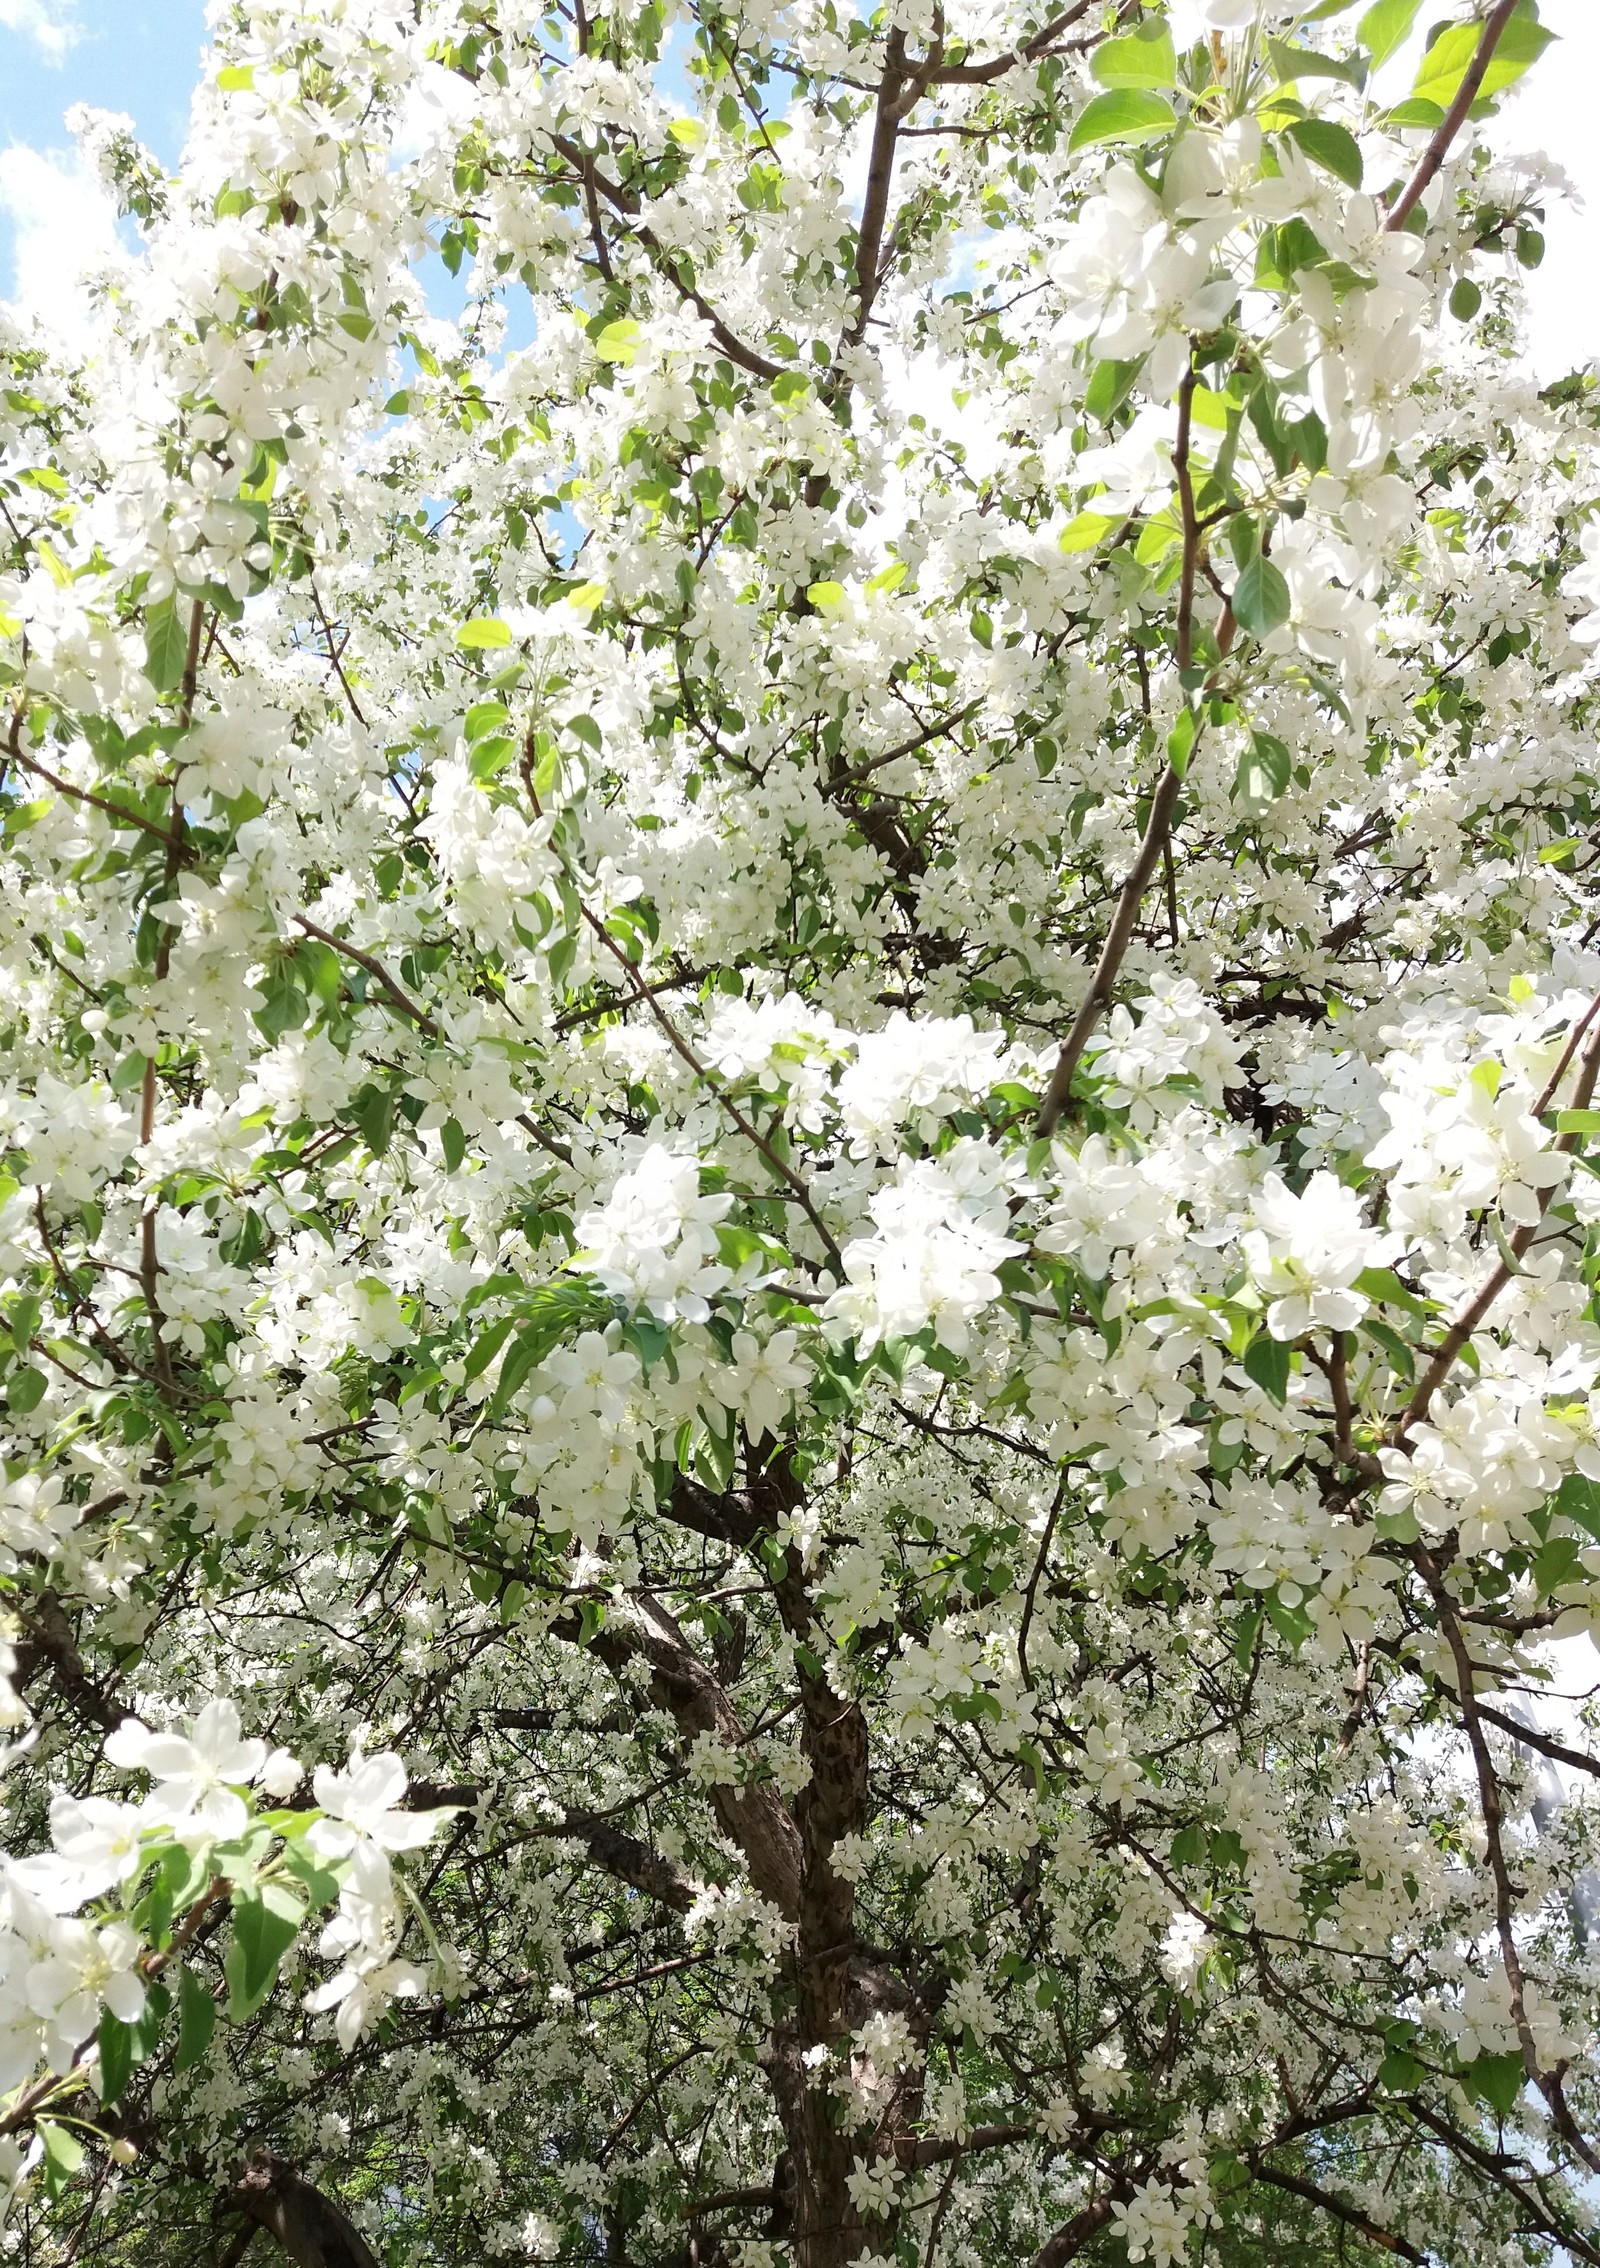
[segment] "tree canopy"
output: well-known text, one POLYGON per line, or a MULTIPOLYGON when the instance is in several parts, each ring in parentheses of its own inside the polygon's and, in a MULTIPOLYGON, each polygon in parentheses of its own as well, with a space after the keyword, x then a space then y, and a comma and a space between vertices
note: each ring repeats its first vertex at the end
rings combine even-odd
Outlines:
POLYGON ((1557 1641, 1592 1629, 1600 1587, 1600 386, 1585 372, 1537 391, 1518 329, 1549 167, 1514 159, 1518 77, 1563 66, 1532 1, 1321 0, 223 0, 177 177, 104 112, 76 128, 129 221, 84 351, 0 326, 0 1704, 8 1769, 0 1887, 0 2245, 36 2268, 458 2268, 1068 2268, 1600 2262, 1600 1830, 1582 1714, 1539 1712, 1557 1641))

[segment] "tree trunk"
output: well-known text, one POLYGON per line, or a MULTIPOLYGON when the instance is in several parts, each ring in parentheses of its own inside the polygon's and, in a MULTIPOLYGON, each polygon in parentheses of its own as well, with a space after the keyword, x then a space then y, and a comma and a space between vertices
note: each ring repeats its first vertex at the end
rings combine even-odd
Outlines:
POLYGON ((238 2172, 228 2201, 257 2226, 269 2233, 298 2268, 381 2268, 380 2262, 343 2210, 276 2156, 266 2152, 253 2159, 238 2172))

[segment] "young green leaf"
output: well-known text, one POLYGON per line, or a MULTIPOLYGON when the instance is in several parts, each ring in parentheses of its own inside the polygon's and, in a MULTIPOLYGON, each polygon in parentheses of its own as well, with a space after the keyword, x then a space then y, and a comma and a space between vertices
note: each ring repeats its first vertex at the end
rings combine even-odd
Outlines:
POLYGON ((1143 365, 1141 359, 1129 361, 1106 359, 1097 361, 1084 398, 1085 416, 1098 423, 1106 424, 1130 393, 1143 365))
POLYGON ((1279 1406, 1286 1404, 1290 1369, 1290 1351, 1287 1343, 1263 1334, 1253 1339, 1243 1355, 1243 1366, 1247 1375, 1279 1406))
POLYGON ((495 617, 474 617, 459 626, 456 633, 456 643, 461 647, 470 650, 487 650, 508 647, 514 642, 509 625, 495 617))
POLYGON ((1128 35, 1103 42, 1092 53, 1090 69, 1101 86, 1111 90, 1171 88, 1176 82, 1176 59, 1170 29, 1165 21, 1158 17, 1147 19, 1128 35))
POLYGON ((626 366, 631 365, 637 354, 641 335, 640 326, 635 320, 624 318, 605 324, 593 337, 596 352, 602 360, 626 366))
POLYGON ((1408 38, 1420 10, 1422 0, 1378 0, 1362 17, 1357 28, 1358 39, 1372 57, 1374 68, 1384 63, 1408 38))
POLYGON ((1462 2084, 1469 2097, 1484 2101, 1503 2118, 1512 2113, 1527 2083, 1523 2057, 1517 2050, 1495 2055, 1479 2055, 1462 2069, 1462 2084))
POLYGON ((1162 134, 1177 124, 1172 104, 1156 93, 1130 87, 1103 94, 1091 100, 1074 124, 1068 143, 1068 155, 1088 147, 1109 143, 1138 143, 1162 134))
POLYGON ((1057 542, 1061 551, 1069 555, 1094 549, 1119 523, 1115 518, 1089 510, 1085 510, 1078 513, 1061 532, 1057 542))
MULTIPOLYGON (((1444 112, 1454 100, 1476 55, 1483 29, 1481 22, 1475 21, 1447 27, 1425 52, 1411 91, 1411 99, 1435 103, 1444 112)), ((1515 83, 1542 54, 1556 35, 1520 10, 1504 26, 1479 89, 1478 100, 1487 99, 1515 83)))

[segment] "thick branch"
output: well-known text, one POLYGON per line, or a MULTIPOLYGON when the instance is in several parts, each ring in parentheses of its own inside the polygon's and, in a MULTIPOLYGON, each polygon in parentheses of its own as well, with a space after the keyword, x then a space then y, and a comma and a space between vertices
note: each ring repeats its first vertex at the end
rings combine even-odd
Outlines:
POLYGON ((390 1000, 409 1020, 430 1037, 437 1039, 444 1037, 442 1028, 430 1014, 409 997, 376 956, 326 930, 303 914, 293 916, 297 926, 308 936, 320 942, 361 967, 378 982, 390 1000))
POLYGON ((900 122, 905 114, 902 98, 905 81, 905 34, 897 28, 889 34, 878 94, 862 212, 858 230, 855 270, 856 313, 844 336, 847 344, 858 343, 865 331, 878 284, 878 271, 900 122))
POLYGON ((1090 2202, 1051 2235, 1034 2256, 1030 2268, 1066 2268, 1066 2264, 1077 2258, 1088 2241, 1112 2219, 1112 2205, 1110 2199, 1098 2199, 1090 2202))
POLYGON ((629 219, 631 225, 623 232, 649 254, 656 269, 686 303, 698 312, 729 359, 752 375, 770 382, 786 367, 767 358, 741 341, 695 284, 680 274, 676 263, 680 256, 671 252, 646 224, 636 220, 641 200, 603 174, 587 151, 564 135, 551 134, 552 145, 578 173, 591 200, 596 194, 629 219))
POLYGON ((120 1724, 123 1716, 86 1668, 61 1601, 56 1591, 46 1588, 23 1614, 22 1680, 25 1684, 35 1662, 46 1663, 64 1700, 83 1721, 109 1734, 120 1724))
POLYGON ((589 1820, 583 1813, 567 1813, 561 1832, 585 1844, 591 1857, 607 1873, 678 1913, 688 1912, 696 1895, 694 1884, 684 1871, 643 1843, 602 1822, 589 1820))
POLYGON ((1302 2199, 1341 2223, 1357 2231, 1370 2243, 1393 2256, 1426 2268, 1427 2256, 1404 2240, 1374 2223, 1364 2214, 1341 2198, 1302 2178, 1252 2160, 1252 2170, 1257 2178, 1302 2199))
POLYGON ((1035 1138, 1044 1139, 1053 1133, 1065 1109, 1076 1067, 1103 1014, 1110 1008, 1115 984, 1135 929, 1142 900, 1162 853, 1182 784, 1181 774, 1168 762, 1158 783, 1137 857, 1122 886, 1113 919, 1088 990, 1060 1052, 1036 1121, 1035 1138))
MULTIPOLYGON (((673 1616, 657 1599, 636 1594, 629 1620, 609 1619, 590 1641, 591 1650, 618 1675, 641 1656, 651 1669, 650 1699, 670 1714, 686 1738, 709 1734, 722 1746, 736 1753, 746 1745, 746 1730, 713 1671, 695 1654, 673 1616)), ((792 1819, 769 1787, 752 1784, 714 1787, 709 1796, 722 1828, 742 1850, 754 1889, 792 1921, 799 1909, 800 1839, 792 1819)), ((551 1626, 557 1635, 576 1635, 564 1622, 551 1626)))
MULTIPOLYGON (((1088 990, 1061 1049, 1035 1125, 1035 1138, 1047 1139, 1065 1111, 1077 1065, 1102 1016, 1109 1010, 1117 977, 1133 937, 1144 895, 1169 843, 1172 819, 1185 772, 1169 760, 1158 783, 1136 860, 1122 886, 1108 933, 1088 990)), ((1192 363, 1184 374, 1178 394, 1178 423, 1173 459, 1183 521, 1183 552, 1176 626, 1176 661, 1181 673, 1192 663, 1194 588, 1199 559, 1199 536, 1189 464, 1192 408, 1196 379, 1192 363)), ((1219 628, 1219 649, 1225 653, 1224 631, 1232 619, 1230 610, 1219 628)))
POLYGON ((986 85, 994 82, 1022 64, 1038 60, 1061 34, 1078 22, 1089 12, 1094 0, 1073 0, 1073 4, 1061 10, 1027 41, 1013 51, 991 58, 980 64, 947 65, 934 73, 930 83, 937 85, 986 85))
POLYGON ((253 2158, 236 2176, 228 2202, 254 2224, 269 2233, 298 2268, 381 2268, 381 2263, 342 2208, 302 2178, 282 2160, 270 2153, 253 2158))

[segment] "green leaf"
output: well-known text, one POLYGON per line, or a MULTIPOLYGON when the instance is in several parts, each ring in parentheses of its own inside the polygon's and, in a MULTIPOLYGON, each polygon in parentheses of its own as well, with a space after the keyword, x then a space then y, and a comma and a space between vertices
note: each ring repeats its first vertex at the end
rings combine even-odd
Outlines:
POLYGON ((1208 1840, 1204 1826, 1198 1822, 1192 1822, 1174 1835, 1170 1849, 1171 1862, 1177 1867, 1201 1865, 1207 1856, 1208 1840))
POLYGON ((1401 2049, 1392 2047, 1386 2052, 1377 2074, 1378 2084, 1389 2091, 1397 2093, 1409 2092, 1424 2076, 1424 2066, 1401 2049))
POLYGON ((1086 416, 1104 426, 1129 394, 1143 365, 1143 357, 1131 361, 1101 360, 1097 362, 1085 394, 1084 405, 1086 416))
POLYGON ((1514 2051, 1494 2056, 1480 2055, 1463 2068, 1462 2083, 1469 2096, 1484 2101, 1501 2116, 1508 2116, 1514 2109, 1528 2081, 1521 2053, 1514 2051))
POLYGON ((1482 303, 1482 293, 1480 288, 1471 278, 1461 277, 1451 291, 1448 304, 1452 314, 1460 321, 1470 321, 1478 312, 1482 303))
POLYGON ((1231 792, 1233 798, 1255 808, 1263 808, 1283 794, 1290 782, 1293 766, 1291 752, 1281 740, 1272 735, 1257 731, 1252 733, 1247 748, 1240 756, 1231 792))
POLYGON ((1289 138, 1314 162, 1354 189, 1360 189, 1363 178, 1363 161, 1358 142, 1346 128, 1329 119, 1305 118, 1291 123, 1287 130, 1289 138))
POLYGON ((812 391, 811 380, 805 373, 795 370, 786 370, 778 373, 770 383, 769 391, 775 403, 780 406, 807 397, 812 391))
POLYGON ((469 743, 501 734, 509 723, 509 714, 503 703, 495 699, 474 704, 468 709, 464 722, 464 734, 469 743))
POLYGON ((670 1342, 670 1328, 652 1317, 640 1315, 623 1324, 622 1341, 638 1354, 647 1376, 664 1354, 670 1342))
POLYGON ((1375 67, 1386 61, 1408 38, 1421 7, 1421 0, 1378 0, 1362 17, 1357 28, 1358 39, 1371 55, 1375 67))
POLYGON ((513 642, 513 634, 505 622, 495 617, 473 617, 460 626, 456 633, 456 645, 471 650, 508 648, 513 642))
POLYGON ((174 596, 170 595, 157 605, 146 610, 145 619, 146 651, 144 673, 160 695, 170 695, 181 687, 186 669, 189 625, 187 609, 181 618, 174 596))
POLYGON ((497 1382, 492 1413, 497 1417, 504 1412, 525 1380, 537 1366, 553 1342, 546 1333, 536 1329, 524 1329, 505 1355, 497 1382))
POLYGON ((395 1114, 395 1098, 391 1090, 369 1083, 360 1089, 351 1102, 350 1113, 370 1151, 375 1156, 385 1155, 392 1138, 395 1114))
POLYGON ((1369 1317, 1364 1320, 1361 1326, 1363 1333, 1385 1352, 1397 1375, 1408 1382, 1414 1378, 1415 1366, 1412 1350, 1396 1331, 1380 1320, 1369 1317))
POLYGON ((1550 1503, 1551 1508, 1581 1528, 1595 1540, 1600 1542, 1600 1485, 1580 1474, 1573 1473, 1566 1476, 1550 1503))
POLYGON ((83 2164, 85 2153, 83 2144, 67 2129, 49 2120, 39 2119, 36 2129, 44 2151, 44 2180, 47 2194, 52 2201, 57 2200, 83 2164))
POLYGON ((497 736, 478 741, 472 745, 468 767, 471 778, 480 785, 489 783, 507 769, 517 753, 515 741, 505 736, 497 736))
POLYGON ((1557 1112, 1556 1125, 1558 1134, 1600 1134, 1600 1110, 1590 1109, 1567 1109, 1557 1112))
POLYGON ((806 592, 807 599, 814 609, 825 616, 835 615, 842 610, 846 595, 843 585, 833 580, 821 580, 809 585, 806 592))
POLYGON ((26 831, 39 822, 53 807, 53 797, 43 797, 10 806, 4 816, 4 834, 9 838, 26 831))
POLYGON ((1314 1627, 1311 1617, 1304 1605, 1289 1605, 1274 1591, 1267 1595, 1264 1602, 1267 1616, 1279 1634, 1296 1651, 1311 1637, 1314 1627))
POLYGON ((1365 86, 1369 66, 1364 58, 1343 59, 1295 45, 1289 41, 1268 38, 1267 45, 1281 84, 1290 86, 1303 78, 1332 78, 1354 86, 1358 91, 1365 86))
POLYGON ((1167 738, 1167 754, 1169 765, 1181 780, 1185 776, 1198 731, 1196 716, 1192 709, 1185 707, 1176 720, 1167 738))
POLYGON ((447 1174, 453 1174, 458 1171, 466 1155, 467 1142, 465 1133, 459 1122, 452 1116, 445 1121, 440 1129, 441 1144, 447 1174))
POLYGON ((1241 628, 1253 637, 1265 638, 1288 621, 1290 612, 1290 593, 1282 574, 1271 561, 1258 552, 1238 578, 1231 601, 1235 617, 1241 628))
POLYGON ((304 994, 292 983, 280 982, 269 992, 260 1008, 252 1011, 252 1019, 269 1041, 275 1042, 287 1032, 304 1026, 309 1018, 309 1004, 304 994))
POLYGON ((315 939, 304 939, 296 947, 294 957, 296 975, 304 980, 307 990, 326 1006, 336 1005, 343 987, 343 964, 339 956, 332 948, 315 939))
POLYGON ((218 72, 216 83, 220 91, 226 92, 250 90, 254 85, 254 67, 249 65, 234 65, 225 67, 218 72))
POLYGON ((7 1403, 13 1413, 25 1416, 37 1409, 46 1392, 47 1381, 43 1373, 30 1366, 19 1368, 12 1373, 6 1392, 7 1403))
POLYGON ((1533 1573, 1540 1594, 1548 1598, 1562 1586, 1582 1577, 1581 1546, 1577 1540, 1569 1536, 1554 1536, 1533 1557, 1533 1573))
POLYGON ((1391 1268, 1372 1267, 1362 1271, 1355 1279, 1354 1288, 1372 1302, 1398 1306, 1419 1321, 1425 1320, 1428 1312, 1425 1302, 1409 1289, 1391 1268))
POLYGON ((1139 143, 1164 133, 1176 125, 1176 115, 1171 104, 1157 94, 1136 88, 1126 88, 1096 96, 1086 107, 1073 126, 1068 145, 1069 156, 1082 149, 1105 143, 1139 143))
POLYGON ((1169 26, 1162 18, 1151 18, 1128 35, 1107 41, 1095 48, 1090 67, 1094 78, 1106 89, 1140 89, 1172 87, 1176 81, 1176 58, 1169 26))
POLYGON ((233 1937, 224 1966, 229 1989, 228 2016, 235 2023, 246 2021, 261 2006, 275 1983, 281 1958, 295 1939, 308 1911, 304 1902, 280 1883, 267 1882, 254 1889, 236 1889, 233 1895, 233 1937))
POLYGON ((1236 1626, 1232 1654, 1236 1665, 1242 1673, 1250 1670, 1263 1618, 1263 1611, 1259 1603, 1252 1602, 1241 1615, 1236 1626))
MULTIPOLYGON (((1437 103, 1445 111, 1457 96, 1479 46, 1483 25, 1477 21, 1449 26, 1428 48, 1411 91, 1411 99, 1437 103)), ((1542 54, 1556 36, 1520 9, 1504 27, 1480 87, 1478 99, 1487 99, 1515 83, 1542 54)))
POLYGON ((186 1968, 182 1974, 179 1987, 179 2033, 173 2066, 175 2073, 181 2074, 196 2064, 204 2055, 214 2032, 216 2017, 216 2003, 201 1979, 186 1968))
POLYGON ((282 1863, 303 1887, 314 1911, 321 1911, 333 1902, 341 1886, 341 1875, 321 1863, 316 1855, 297 1840, 289 1840, 282 1853, 282 1863))
MULTIPOLYGON (((1383 114, 1381 123, 1390 130, 1412 128, 1435 129, 1443 122, 1444 112, 1439 104, 1425 100, 1408 100, 1395 106, 1383 114)), ((1415 210, 1411 218, 1422 225, 1415 210)))
POLYGON ((468 1352, 463 1368, 464 1382, 470 1382, 484 1372, 490 1365, 514 1327, 517 1319, 513 1316, 505 1316, 492 1323, 481 1332, 468 1352))
POLYGON ((99 2064, 98 2092, 102 2103, 108 2105, 118 2101, 128 2084, 135 2062, 135 2034, 133 2028, 119 2019, 109 2010, 103 2010, 97 2030, 97 2040, 99 2064))
POLYGON ((1290 1352, 1288 1343, 1263 1334, 1256 1337, 1245 1350, 1243 1366, 1247 1375, 1279 1406, 1286 1404, 1290 1367, 1290 1352))

